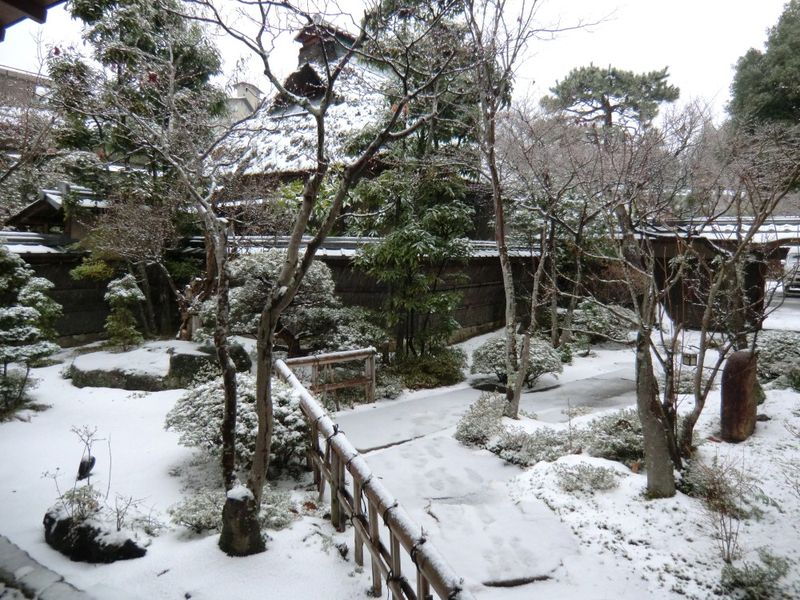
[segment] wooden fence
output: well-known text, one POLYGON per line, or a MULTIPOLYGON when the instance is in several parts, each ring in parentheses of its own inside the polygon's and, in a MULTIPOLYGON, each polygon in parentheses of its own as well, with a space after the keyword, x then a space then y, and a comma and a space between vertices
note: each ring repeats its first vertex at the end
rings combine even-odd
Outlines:
POLYGON ((330 485, 331 509, 331 522, 337 530, 344 531, 347 520, 352 524, 354 532, 354 559, 359 566, 364 566, 364 547, 370 553, 372 580, 372 595, 381 597, 384 581, 394 600, 432 600, 432 590, 441 600, 473 600, 473 595, 463 588, 463 580, 456 576, 418 526, 372 472, 364 459, 282 360, 275 363, 275 372, 298 392, 302 411, 309 425, 309 441, 308 456, 321 497, 324 492, 326 483, 330 485), (410 565, 415 573, 410 580, 403 572, 403 564, 410 565))
MULTIPOLYGON (((311 367, 311 391, 316 393, 332 391, 345 388, 364 387, 366 402, 375 402, 375 360, 376 350, 372 348, 362 349, 287 359, 284 363, 291 368, 311 367), (335 381, 333 375, 333 365, 342 363, 363 361, 363 376, 341 381, 335 381)), ((336 411, 340 409, 338 399, 335 398, 336 411)))

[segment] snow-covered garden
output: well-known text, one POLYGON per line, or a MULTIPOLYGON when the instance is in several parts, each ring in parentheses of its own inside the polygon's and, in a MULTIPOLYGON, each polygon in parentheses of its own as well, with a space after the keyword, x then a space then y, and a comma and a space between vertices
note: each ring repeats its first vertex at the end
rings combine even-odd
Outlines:
MULTIPOLYGON (((713 392, 697 430, 699 449, 675 498, 650 500, 645 497, 635 414, 618 411, 633 404, 633 352, 625 346, 600 346, 587 357, 575 356, 558 378, 543 374, 532 392, 523 393, 521 420, 502 419, 483 393, 465 382, 446 388, 405 393, 398 398, 344 410, 332 416, 465 583, 478 598, 704 598, 728 595, 745 580, 772 592, 741 597, 791 597, 798 592, 800 548, 797 466, 800 449, 800 393, 786 389, 768 389, 755 435, 743 444, 729 444, 719 441, 719 390, 713 392)), ((60 351, 51 365, 34 369, 33 406, 0 425, 1 476, 4 484, 0 530, 33 556, 97 598, 219 598, 223 597, 362 598, 370 585, 368 571, 354 564, 352 528, 338 535, 329 523, 325 498, 320 501, 306 474, 289 470, 273 481, 265 500, 268 552, 245 558, 229 558, 218 550, 215 526, 221 499, 219 466, 202 448, 183 446, 169 415, 186 391, 180 389, 150 392, 74 386, 65 377, 72 365, 163 375, 170 348, 168 341, 121 353, 98 352, 92 347, 60 351), (141 558, 106 564, 74 563, 45 544, 41 517, 59 499, 88 484, 74 481, 88 440, 96 462, 88 480, 104 513, 148 552, 141 558)), ((800 316, 787 309, 774 314, 773 322, 800 330, 800 316)), ((463 344, 468 354, 477 347, 491 334, 463 344)))

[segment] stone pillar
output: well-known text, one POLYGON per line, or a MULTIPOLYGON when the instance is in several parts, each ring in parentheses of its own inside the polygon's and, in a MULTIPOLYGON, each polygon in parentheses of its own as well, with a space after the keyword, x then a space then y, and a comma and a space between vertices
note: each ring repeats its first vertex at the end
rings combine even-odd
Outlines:
POLYGON ((722 374, 721 395, 721 438, 727 442, 740 442, 746 440, 753 432, 755 428, 757 408, 757 401, 755 393, 756 377, 756 356, 746 349, 733 353, 728 359, 722 374))

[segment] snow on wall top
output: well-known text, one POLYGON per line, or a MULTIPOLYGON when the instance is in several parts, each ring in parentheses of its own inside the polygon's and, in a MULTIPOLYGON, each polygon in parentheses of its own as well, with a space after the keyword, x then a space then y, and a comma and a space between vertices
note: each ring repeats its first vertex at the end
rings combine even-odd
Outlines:
MULTIPOLYGON (((241 124, 231 137, 228 149, 243 157, 239 165, 246 164, 243 174, 304 171, 314 167, 315 163, 317 130, 314 119, 296 104, 281 108, 273 106, 265 106, 255 113, 251 119, 241 124)), ((388 76, 353 59, 344 69, 335 84, 335 98, 328 110, 325 123, 326 133, 325 153, 331 162, 340 163, 348 158, 346 146, 368 126, 378 124, 389 108, 385 93, 390 81, 388 76)), ((311 68, 325 81, 323 65, 311 64, 311 68)))

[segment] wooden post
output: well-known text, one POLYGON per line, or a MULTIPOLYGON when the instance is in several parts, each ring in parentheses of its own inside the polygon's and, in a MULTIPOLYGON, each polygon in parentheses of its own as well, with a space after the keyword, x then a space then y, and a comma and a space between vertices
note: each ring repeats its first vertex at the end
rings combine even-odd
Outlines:
MULTIPOLYGON (((394 581, 398 581, 402 575, 401 570, 401 566, 400 541, 390 528, 390 546, 391 568, 391 575, 394 581)), ((398 597, 395 591, 393 589, 392 594, 393 600, 402 600, 402 596, 398 597)), ((388 587, 392 588, 395 587, 391 585, 388 587)))
POLYGON ((314 482, 318 489, 321 477, 320 470, 315 459, 321 454, 319 447, 319 437, 318 428, 316 422, 311 422, 309 428, 309 446, 307 454, 308 466, 313 470, 314 482))
POLYGON ((331 483, 330 487, 331 503, 331 525, 338 531, 344 531, 344 524, 342 516, 341 504, 339 496, 339 491, 341 487, 340 476, 341 472, 340 468, 341 460, 337 452, 332 450, 330 454, 331 474, 331 483))
POLYGON ((367 386, 367 402, 371 403, 375 402, 376 375, 375 360, 375 353, 373 352, 368 356, 366 363, 367 377, 368 381, 367 386))
POLYGON ((427 580, 421 571, 417 568, 417 600, 429 600, 431 597, 430 592, 430 588, 429 584, 427 580))
MULTIPOLYGON (((377 510, 374 504, 368 499, 368 524, 371 543, 374 548, 380 548, 380 537, 377 510)), ((373 583, 371 592, 374 597, 382 597, 381 571, 378 561, 375 556, 371 556, 372 577, 373 583)))
MULTIPOLYGON (((354 485, 353 504, 354 520, 360 520, 363 516, 361 503, 362 501, 362 487, 360 479, 354 476, 353 481, 354 485)), ((354 559, 357 565, 363 567, 363 540, 357 527, 354 527, 354 559)))

